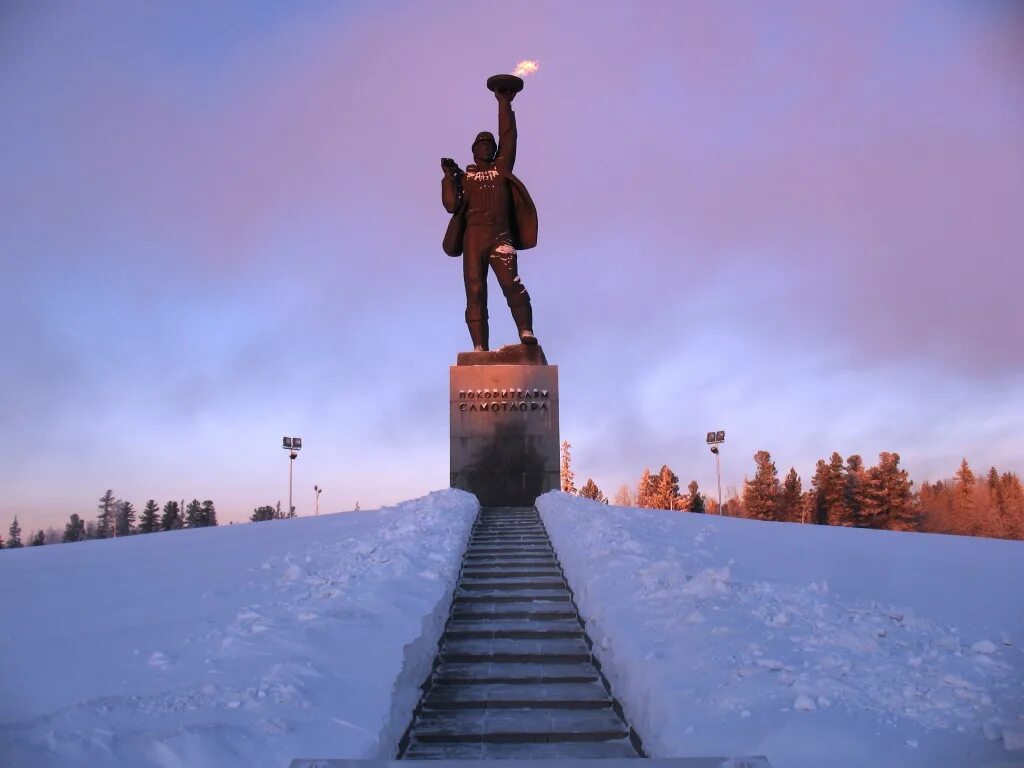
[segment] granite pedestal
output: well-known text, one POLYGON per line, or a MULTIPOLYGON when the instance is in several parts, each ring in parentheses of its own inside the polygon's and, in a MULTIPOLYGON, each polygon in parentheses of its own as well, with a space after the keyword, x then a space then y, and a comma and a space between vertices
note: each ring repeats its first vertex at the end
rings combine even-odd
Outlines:
POLYGON ((450 486, 476 494, 482 506, 532 506, 537 496, 560 487, 558 397, 557 366, 548 365, 539 345, 511 345, 492 352, 460 353, 457 365, 450 368, 450 486))

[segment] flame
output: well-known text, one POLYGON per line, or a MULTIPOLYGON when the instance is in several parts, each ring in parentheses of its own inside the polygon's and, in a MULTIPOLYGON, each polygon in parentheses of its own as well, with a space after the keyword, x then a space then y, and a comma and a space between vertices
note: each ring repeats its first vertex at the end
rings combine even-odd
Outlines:
POLYGON ((516 76, 521 77, 525 77, 536 72, 539 68, 539 62, 535 60, 523 60, 517 64, 513 73, 516 76))

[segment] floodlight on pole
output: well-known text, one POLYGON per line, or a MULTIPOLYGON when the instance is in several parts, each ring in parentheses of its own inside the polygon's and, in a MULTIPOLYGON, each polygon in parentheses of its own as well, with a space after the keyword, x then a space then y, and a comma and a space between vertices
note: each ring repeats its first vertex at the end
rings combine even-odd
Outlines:
POLYGON ((323 489, 316 485, 314 485, 315 497, 315 516, 318 516, 319 506, 319 497, 323 489))
POLYGON ((288 516, 292 515, 294 510, 292 502, 293 476, 293 467, 294 459, 297 458, 298 452, 302 447, 302 439, 298 437, 292 437, 284 436, 283 441, 282 448, 289 451, 289 503, 288 516))
POLYGON ((707 432, 706 441, 716 458, 716 471, 718 490, 718 513, 722 516, 722 499, 721 484, 720 461, 720 452, 718 446, 725 441, 725 430, 707 432))

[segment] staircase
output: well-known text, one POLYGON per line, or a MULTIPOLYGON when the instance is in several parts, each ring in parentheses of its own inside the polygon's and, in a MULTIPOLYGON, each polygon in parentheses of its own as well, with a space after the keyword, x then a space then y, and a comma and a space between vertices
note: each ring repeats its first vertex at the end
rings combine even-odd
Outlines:
POLYGON ((482 509, 472 531, 448 621, 431 676, 423 685, 424 693, 408 729, 399 746, 398 759, 593 758, 644 757, 640 741, 624 719, 595 658, 559 564, 537 511, 531 508, 493 507, 482 509))

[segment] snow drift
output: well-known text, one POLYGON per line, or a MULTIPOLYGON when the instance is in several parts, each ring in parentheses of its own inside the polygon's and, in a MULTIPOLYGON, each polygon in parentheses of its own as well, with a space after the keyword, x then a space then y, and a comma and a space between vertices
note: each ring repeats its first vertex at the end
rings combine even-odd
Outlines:
POLYGON ((0 554, 0 581, 6 589, 5 615, 0 633, 0 766, 11 767, 119 766, 284 766, 293 758, 312 755, 376 758, 392 756, 436 653, 471 524, 479 507, 474 496, 448 489, 387 509, 5 551, 0 554))
POLYGON ((542 496, 537 503, 605 671, 632 724, 654 758, 743 752, 766 755, 774 768, 926 766, 1024 766, 1024 542, 762 522, 666 511, 613 507, 555 492, 542 496))

